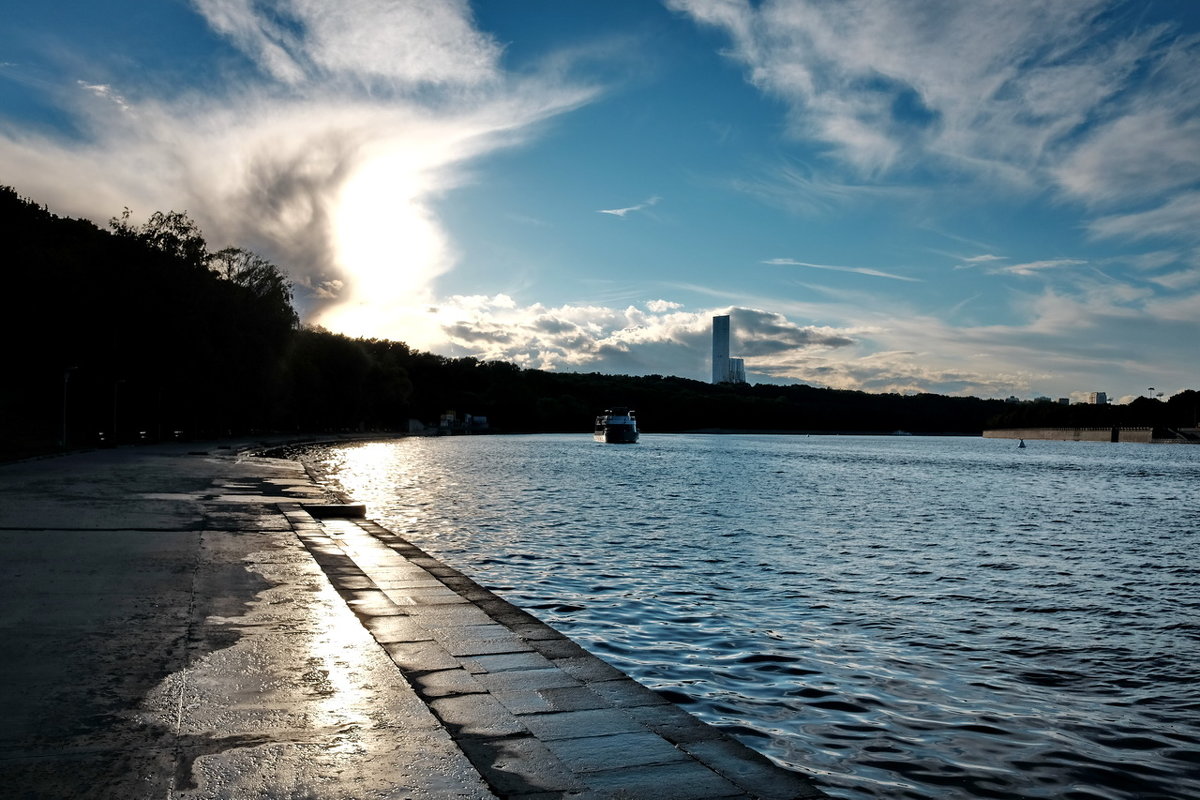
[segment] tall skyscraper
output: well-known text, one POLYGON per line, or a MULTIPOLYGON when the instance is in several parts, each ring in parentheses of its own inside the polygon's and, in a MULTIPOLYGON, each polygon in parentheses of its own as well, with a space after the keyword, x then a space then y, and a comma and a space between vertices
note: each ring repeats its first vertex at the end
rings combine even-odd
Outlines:
POLYGON ((716 384, 725 383, 746 383, 744 359, 730 357, 730 319, 728 315, 713 317, 712 383, 716 384))
POLYGON ((729 381, 730 353, 730 315, 713 316, 712 327, 712 383, 717 384, 729 381))

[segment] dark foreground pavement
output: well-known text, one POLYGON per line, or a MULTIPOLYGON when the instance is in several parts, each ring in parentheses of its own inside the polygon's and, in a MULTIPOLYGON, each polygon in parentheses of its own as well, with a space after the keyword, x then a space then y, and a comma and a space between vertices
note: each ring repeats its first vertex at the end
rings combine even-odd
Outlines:
POLYGON ((192 444, 109 450, 0 466, 0 796, 18 798, 546 798, 821 798, 804 777, 782 769, 667 702, 525 613, 371 521, 315 517, 305 509, 330 500, 296 462, 236 455, 236 450, 192 444))

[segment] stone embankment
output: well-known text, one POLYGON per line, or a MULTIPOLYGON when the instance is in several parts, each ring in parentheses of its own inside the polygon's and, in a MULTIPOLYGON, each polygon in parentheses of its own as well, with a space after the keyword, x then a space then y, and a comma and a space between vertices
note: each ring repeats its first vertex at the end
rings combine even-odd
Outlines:
POLYGON ((298 462, 239 454, 236 446, 191 444, 121 448, 0 466, 0 674, 5 723, 0 729, 0 785, 6 798, 311 798, 379 797, 437 800, 656 798, 681 800, 825 797, 805 776, 781 767, 682 710, 456 570, 436 560, 314 483, 298 462))

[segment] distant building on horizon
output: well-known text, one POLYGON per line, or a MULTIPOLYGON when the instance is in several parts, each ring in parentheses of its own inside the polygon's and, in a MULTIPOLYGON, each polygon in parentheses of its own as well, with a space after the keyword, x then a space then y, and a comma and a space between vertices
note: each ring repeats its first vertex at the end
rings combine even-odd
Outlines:
POLYGON ((1106 392, 1093 392, 1089 394, 1089 401, 1091 404, 1102 405, 1108 404, 1108 400, 1106 392))
POLYGON ((743 358, 730 358, 730 315, 713 316, 712 334, 713 338, 712 363, 712 384, 731 383, 746 383, 744 363, 743 358))

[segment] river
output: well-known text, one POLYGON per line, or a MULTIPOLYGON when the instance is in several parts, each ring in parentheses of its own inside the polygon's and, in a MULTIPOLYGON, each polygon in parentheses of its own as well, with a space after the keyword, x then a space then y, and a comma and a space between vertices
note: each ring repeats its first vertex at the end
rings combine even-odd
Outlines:
POLYGON ((1123 800, 1200 796, 1200 447, 1031 441, 1024 450, 1011 441, 942 437, 644 435, 639 445, 597 445, 587 434, 421 438, 318 449, 304 457, 384 524, 560 630, 624 671, 779 762, 811 774, 831 796, 847 798, 1051 798, 1123 800))

